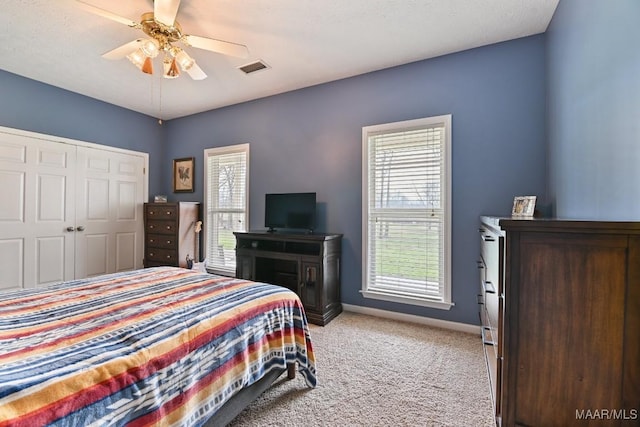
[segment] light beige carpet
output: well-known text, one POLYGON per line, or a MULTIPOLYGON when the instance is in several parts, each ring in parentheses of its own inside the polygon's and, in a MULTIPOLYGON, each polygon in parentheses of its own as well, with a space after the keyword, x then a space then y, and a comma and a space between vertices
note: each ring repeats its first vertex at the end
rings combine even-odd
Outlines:
POLYGON ((317 360, 318 386, 310 390, 299 373, 291 382, 283 377, 232 422, 232 426, 494 426, 486 369, 479 336, 351 313, 343 313, 324 327, 312 325, 310 332, 317 360))

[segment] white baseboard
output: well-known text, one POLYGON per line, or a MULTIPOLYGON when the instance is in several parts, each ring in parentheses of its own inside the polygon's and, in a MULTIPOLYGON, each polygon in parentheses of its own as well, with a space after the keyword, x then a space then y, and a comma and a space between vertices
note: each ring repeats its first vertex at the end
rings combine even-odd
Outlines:
POLYGON ((421 324, 429 326, 452 330, 479 335, 482 333, 479 325, 473 325, 450 321, 442 320, 419 316, 366 307, 342 303, 343 310, 346 311, 368 315, 402 321, 421 324))

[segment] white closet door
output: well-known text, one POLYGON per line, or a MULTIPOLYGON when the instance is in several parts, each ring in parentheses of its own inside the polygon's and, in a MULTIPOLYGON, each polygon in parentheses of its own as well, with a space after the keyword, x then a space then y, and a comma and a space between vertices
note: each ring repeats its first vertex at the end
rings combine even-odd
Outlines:
POLYGON ((76 217, 75 234, 76 238, 75 277, 80 278, 115 272, 142 268, 143 250, 143 231, 142 208, 145 200, 144 187, 144 178, 145 158, 141 155, 137 155, 85 147, 78 147, 77 156, 76 203, 76 217))
POLYGON ((96 145, 29 132, 0 127, 0 292, 40 286, 106 273, 142 268, 143 250, 143 231, 142 206, 147 197, 147 178, 145 172, 148 154, 114 149, 103 149, 96 145))
POLYGON ((8 133, 0 131, 0 291, 28 288, 74 279, 74 243, 75 233, 66 229, 74 226, 75 146, 52 142, 42 139, 8 133))

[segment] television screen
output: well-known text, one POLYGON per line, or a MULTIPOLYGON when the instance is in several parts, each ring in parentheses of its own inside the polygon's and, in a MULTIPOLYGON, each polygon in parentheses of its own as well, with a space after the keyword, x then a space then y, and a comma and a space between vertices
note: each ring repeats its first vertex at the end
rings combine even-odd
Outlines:
POLYGON ((315 228, 316 206, 316 193, 284 193, 280 194, 266 194, 265 199, 265 226, 271 231, 277 228, 294 229, 302 229, 311 231, 315 228))

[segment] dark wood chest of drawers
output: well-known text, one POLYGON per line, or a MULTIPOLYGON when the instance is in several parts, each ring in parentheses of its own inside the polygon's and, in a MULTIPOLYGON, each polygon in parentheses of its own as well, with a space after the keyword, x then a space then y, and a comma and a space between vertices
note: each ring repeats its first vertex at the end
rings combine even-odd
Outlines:
POLYGON ((480 313, 485 351, 497 424, 504 426, 533 426, 640 425, 640 223, 629 222, 578 221, 543 219, 520 220, 481 217, 481 254, 478 264, 480 271, 480 313))
POLYGON ((177 202, 175 203, 145 203, 144 210, 145 243, 144 256, 144 267, 165 266, 174 266, 187 267, 187 257, 195 260, 196 242, 195 224, 198 220, 199 214, 199 203, 193 202, 177 202))

